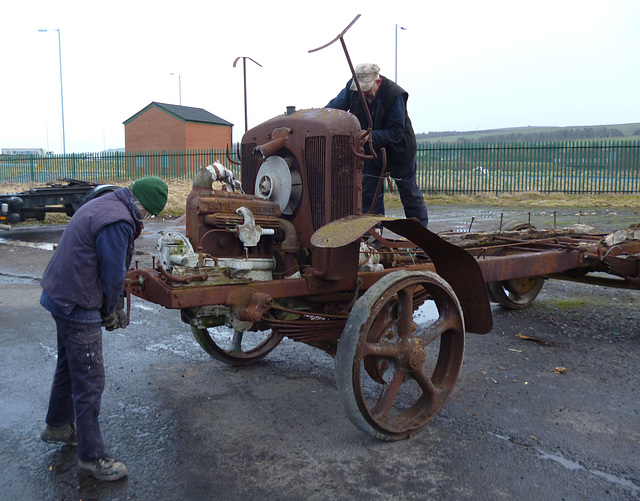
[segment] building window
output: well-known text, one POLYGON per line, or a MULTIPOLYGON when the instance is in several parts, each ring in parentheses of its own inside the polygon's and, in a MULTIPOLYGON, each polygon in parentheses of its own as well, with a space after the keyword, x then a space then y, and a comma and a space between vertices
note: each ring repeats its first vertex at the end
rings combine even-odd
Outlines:
POLYGON ((139 168, 144 168, 145 166, 145 157, 143 156, 137 156, 136 159, 136 167, 139 168))

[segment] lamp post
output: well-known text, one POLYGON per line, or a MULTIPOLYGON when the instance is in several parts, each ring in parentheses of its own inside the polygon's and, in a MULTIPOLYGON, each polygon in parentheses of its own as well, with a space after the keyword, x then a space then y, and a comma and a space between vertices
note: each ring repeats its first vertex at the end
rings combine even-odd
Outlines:
POLYGON ((406 28, 398 25, 397 23, 395 26, 395 79, 395 83, 397 83, 397 50, 398 44, 397 40, 398 32, 398 27, 402 30, 406 30, 406 28))
POLYGON ((246 133, 248 129, 247 110, 247 95, 246 72, 246 59, 250 60, 261 67, 263 66, 251 58, 244 56, 240 56, 235 59, 233 65, 235 68, 239 59, 243 58, 243 68, 244 90, 244 107, 245 129, 246 133))
POLYGON ((173 76, 178 76, 179 86, 179 103, 180 107, 182 105, 181 100, 181 75, 172 73, 169 74, 173 76))
POLYGON ((65 124, 64 115, 63 85, 62 72, 61 53, 60 30, 59 28, 51 30, 43 29, 39 29, 38 32, 57 31, 58 35, 59 55, 60 84, 61 104, 62 126, 63 152, 63 154, 66 154, 65 124))

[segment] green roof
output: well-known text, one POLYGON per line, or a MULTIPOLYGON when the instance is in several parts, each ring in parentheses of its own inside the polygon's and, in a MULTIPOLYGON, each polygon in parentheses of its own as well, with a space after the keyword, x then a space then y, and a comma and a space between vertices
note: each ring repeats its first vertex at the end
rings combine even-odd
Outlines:
POLYGON ((123 122, 125 125, 127 124, 151 108, 155 107, 183 121, 188 122, 210 123, 210 124, 233 127, 233 124, 201 108, 191 107, 153 102, 123 122))

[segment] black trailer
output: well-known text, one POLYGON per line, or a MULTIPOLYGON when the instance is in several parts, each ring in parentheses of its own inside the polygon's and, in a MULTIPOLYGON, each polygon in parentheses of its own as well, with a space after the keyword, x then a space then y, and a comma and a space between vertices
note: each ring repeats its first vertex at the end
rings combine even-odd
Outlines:
POLYGON ((9 230, 11 226, 28 219, 44 220, 47 213, 63 213, 70 217, 85 203, 95 198, 118 188, 116 185, 104 184, 81 180, 65 178, 47 183, 47 187, 31 188, 30 190, 18 193, 0 194, 0 229, 9 230))

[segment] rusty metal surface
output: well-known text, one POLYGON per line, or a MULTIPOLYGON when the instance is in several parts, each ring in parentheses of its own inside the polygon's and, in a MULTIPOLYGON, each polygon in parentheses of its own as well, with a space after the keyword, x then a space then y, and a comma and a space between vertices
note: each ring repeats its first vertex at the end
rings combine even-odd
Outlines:
POLYGON ((524 277, 541 277, 552 276, 557 279, 559 274, 564 272, 575 277, 580 276, 582 282, 598 284, 610 283, 617 287, 624 286, 620 282, 605 280, 597 277, 585 276, 591 272, 602 272, 622 278, 627 288, 637 288, 637 280, 640 275, 640 241, 636 239, 635 233, 623 230, 610 235, 594 233, 585 233, 572 228, 564 229, 555 228, 547 230, 530 229, 522 231, 483 233, 449 237, 477 259, 486 282, 495 282, 524 277))
POLYGON ((495 282, 524 277, 541 276, 577 268, 584 262, 583 253, 578 250, 563 251, 525 252, 499 256, 488 256, 480 257, 477 261, 480 267, 485 282, 495 282))
POLYGON ((305 249, 310 247, 310 237, 314 231, 334 219, 359 213, 361 194, 360 176, 363 161, 352 154, 352 149, 362 153, 363 144, 359 137, 361 132, 358 119, 343 110, 321 109, 299 110, 291 115, 278 116, 247 131, 242 140, 242 184, 247 193, 253 192, 261 158, 253 153, 256 147, 269 144, 269 154, 283 157, 300 176, 304 188, 299 207, 290 220, 298 230, 300 243, 305 249), (273 139, 281 141, 281 147, 277 149, 271 148, 273 139), (288 131, 286 135, 281 133, 284 128, 288 131))
POLYGON ((398 218, 392 218, 376 215, 351 215, 331 222, 316 231, 311 238, 311 244, 319 248, 337 248, 345 246, 359 239, 372 228, 384 220, 393 220, 398 218))

